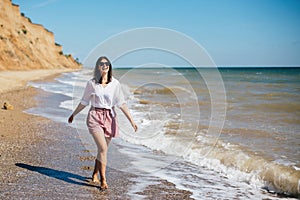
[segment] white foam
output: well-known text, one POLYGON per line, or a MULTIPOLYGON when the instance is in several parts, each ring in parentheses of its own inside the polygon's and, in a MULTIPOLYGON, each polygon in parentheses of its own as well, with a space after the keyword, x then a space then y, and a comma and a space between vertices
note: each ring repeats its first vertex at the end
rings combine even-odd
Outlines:
MULTIPOLYGON (((300 171, 300 167, 293 166, 294 169, 298 171, 300 171)), ((299 181, 300 181, 300 180, 299 179, 299 181)))
POLYGON ((279 159, 277 159, 273 162, 286 166, 292 166, 296 164, 296 163, 288 161, 288 160, 281 158, 279 159))
POLYGON ((64 101, 60 103, 59 107, 70 110, 73 110, 74 106, 74 101, 72 100, 66 100, 68 101, 64 101))
POLYGON ((41 89, 47 92, 59 94, 62 94, 71 97, 73 96, 73 93, 72 88, 65 86, 67 85, 57 83, 47 84, 41 83, 29 82, 28 85, 33 87, 41 89))
MULTIPOLYGON (((225 176, 221 171, 211 170, 208 168, 211 166, 216 166, 220 170, 220 162, 215 159, 209 159, 207 158, 203 160, 202 166, 189 164, 181 158, 164 154, 155 154, 141 146, 127 145, 123 143, 123 147, 119 150, 131 158, 131 164, 128 169, 122 168, 122 170, 127 170, 127 172, 134 172, 139 177, 131 179, 136 183, 129 189, 129 194, 132 199, 142 199, 143 196, 136 193, 143 191, 146 187, 151 185, 160 184, 157 180, 162 179, 174 183, 176 188, 193 192, 191 198, 202 199, 205 197, 213 199, 223 199, 224 197, 234 199, 243 196, 252 199, 260 199, 268 197, 268 195, 264 195, 260 193, 257 193, 257 185, 251 185, 244 181, 240 181, 238 178, 242 174, 236 174, 235 179, 225 176)), ((231 174, 237 173, 236 171, 232 171, 231 174)), ((223 171, 227 168, 224 166, 223 171)))

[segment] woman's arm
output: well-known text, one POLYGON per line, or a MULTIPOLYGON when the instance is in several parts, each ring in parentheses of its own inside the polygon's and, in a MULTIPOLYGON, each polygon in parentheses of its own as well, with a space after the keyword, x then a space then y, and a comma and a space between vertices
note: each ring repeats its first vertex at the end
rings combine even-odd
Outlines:
POLYGON ((76 115, 80 112, 89 104, 91 96, 91 94, 93 91, 92 80, 91 80, 87 82, 83 95, 83 96, 80 102, 77 107, 68 119, 68 123, 72 123, 75 116, 76 115))
POLYGON ((79 103, 77 107, 68 119, 68 123, 72 123, 75 116, 76 115, 83 110, 86 106, 80 103, 79 103))
POLYGON ((120 105, 120 108, 130 122, 135 131, 135 133, 138 129, 138 128, 133 119, 132 118, 126 103, 124 103, 124 105, 123 103, 121 107, 120 105))

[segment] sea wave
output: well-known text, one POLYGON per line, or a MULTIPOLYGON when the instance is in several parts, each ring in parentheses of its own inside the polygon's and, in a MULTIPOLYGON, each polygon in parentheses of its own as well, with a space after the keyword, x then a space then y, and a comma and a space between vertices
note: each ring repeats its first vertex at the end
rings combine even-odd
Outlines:
MULTIPOLYGON (((171 133, 166 129, 162 128, 158 135, 152 135, 151 137, 137 138, 123 134, 122 138, 131 143, 145 146, 153 150, 163 152, 168 155, 178 156, 183 158, 187 161, 192 163, 215 171, 224 175, 228 178, 237 181, 242 182, 262 188, 271 192, 275 192, 281 194, 298 197, 300 194, 300 188, 299 184, 300 176, 300 171, 296 170, 294 166, 286 166, 266 159, 255 154, 255 152, 246 151, 237 145, 224 142, 222 140, 207 136, 207 130, 202 130, 197 133, 195 137, 188 137, 187 134, 181 134, 178 130, 178 124, 167 121, 164 123, 169 125, 167 126, 175 130, 171 131, 171 133)), ((153 122, 147 121, 148 125, 153 122)))
MULTIPOLYGON (((162 119, 160 114, 157 118, 147 118, 146 108, 155 105, 166 106, 161 101, 157 102, 150 100, 136 98, 138 106, 134 108, 135 117, 142 122, 140 127, 143 134, 142 138, 131 135, 121 134, 123 139, 131 143, 145 146, 155 151, 159 151, 169 155, 181 157, 191 163, 213 170, 226 176, 227 178, 246 183, 273 192, 290 196, 298 197, 300 193, 300 171, 296 170, 295 165, 286 165, 269 159, 239 145, 224 141, 222 138, 218 138, 208 135, 207 127, 201 125, 196 121, 188 122, 182 120, 180 114, 174 115, 165 115, 162 119), (158 127, 156 124, 160 122, 158 127), (154 131, 158 134, 153 134, 154 131)), ((245 129, 232 129, 233 131, 241 133, 242 132, 250 137, 254 137, 257 139, 266 137, 271 133, 266 131, 256 131, 245 129)), ((226 135, 235 134, 228 129, 226 135)), ((142 97, 143 92, 135 96, 142 97)), ((191 106, 196 104, 192 103, 187 105, 191 106)))

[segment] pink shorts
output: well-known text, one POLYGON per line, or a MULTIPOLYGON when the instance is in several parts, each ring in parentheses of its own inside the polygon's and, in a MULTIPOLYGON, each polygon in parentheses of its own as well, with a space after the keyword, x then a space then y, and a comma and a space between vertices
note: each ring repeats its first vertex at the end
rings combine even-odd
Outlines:
POLYGON ((116 117, 112 117, 111 111, 110 109, 100 108, 91 107, 91 109, 89 111, 87 118, 87 126, 88 128, 90 133, 101 133, 103 130, 105 137, 117 137, 119 134, 118 126, 116 117))

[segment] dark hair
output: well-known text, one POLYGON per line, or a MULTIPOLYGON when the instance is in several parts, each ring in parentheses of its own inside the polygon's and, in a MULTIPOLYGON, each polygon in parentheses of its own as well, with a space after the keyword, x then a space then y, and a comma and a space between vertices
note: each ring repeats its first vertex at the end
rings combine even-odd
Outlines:
POLYGON ((102 59, 106 59, 109 63, 108 79, 106 83, 107 84, 111 82, 112 80, 112 66, 110 61, 107 57, 103 56, 102 56, 100 57, 99 57, 96 63, 94 70, 94 77, 93 77, 96 83, 97 83, 101 84, 102 82, 102 76, 101 74, 98 66, 102 59))

